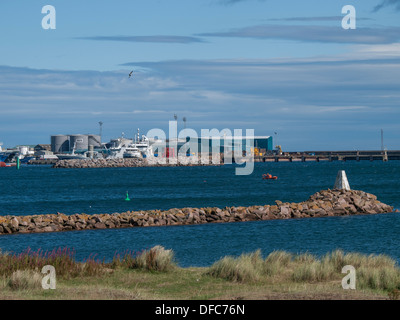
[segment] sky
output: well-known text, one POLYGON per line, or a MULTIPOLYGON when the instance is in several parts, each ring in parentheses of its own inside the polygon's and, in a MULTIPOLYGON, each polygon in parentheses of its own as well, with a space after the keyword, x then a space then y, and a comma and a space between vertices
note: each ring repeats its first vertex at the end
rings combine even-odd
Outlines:
POLYGON ((384 133, 384 147, 390 150, 400 150, 400 0, 333 0, 329 1, 267 0, 116 0, 112 1, 94 0, 1 0, 0 5, 0 141, 7 147, 50 143, 50 135, 99 133, 99 121, 103 122, 103 142, 122 135, 133 136, 139 127, 142 134, 158 127, 168 133, 168 124, 177 114, 179 131, 184 127, 183 118, 187 118, 186 127, 200 133, 200 129, 243 129, 254 129, 256 136, 273 136, 275 145, 280 144, 284 151, 330 150, 379 150, 381 146, 381 128, 384 133), (346 15, 341 9, 348 4, 355 8, 356 29, 344 29, 341 22, 346 15), (55 8, 55 29, 43 29, 42 21, 49 13, 41 9, 48 4, 55 8))

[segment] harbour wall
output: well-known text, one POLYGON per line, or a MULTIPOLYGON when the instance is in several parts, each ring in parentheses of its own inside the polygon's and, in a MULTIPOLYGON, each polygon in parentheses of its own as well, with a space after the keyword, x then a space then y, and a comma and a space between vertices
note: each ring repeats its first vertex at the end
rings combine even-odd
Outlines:
POLYGON ((162 210, 131 211, 120 213, 88 215, 84 213, 68 215, 62 213, 42 215, 18 216, 0 216, 0 235, 28 233, 53 232, 79 230, 102 229, 177 225, 183 225, 264 220, 341 216, 365 214, 376 214, 393 212, 393 207, 378 201, 376 196, 362 191, 352 190, 332 190, 328 189, 316 193, 304 202, 296 203, 282 202, 277 200, 274 205, 258 205, 246 207, 232 207, 218 208, 214 207, 198 208, 189 208, 162 210))

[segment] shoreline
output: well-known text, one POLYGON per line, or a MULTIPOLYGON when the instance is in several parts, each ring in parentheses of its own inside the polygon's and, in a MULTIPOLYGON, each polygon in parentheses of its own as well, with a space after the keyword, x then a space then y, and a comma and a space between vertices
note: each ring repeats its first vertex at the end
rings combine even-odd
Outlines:
POLYGON ((242 222, 248 221, 305 218, 335 216, 342 216, 387 213, 394 212, 393 207, 378 201, 376 196, 362 191, 354 190, 332 190, 328 189, 317 192, 306 201, 298 203, 292 203, 276 200, 274 205, 258 205, 246 207, 231 207, 219 208, 215 207, 197 208, 174 208, 167 210, 152 210, 130 211, 120 213, 88 215, 84 213, 80 214, 67 215, 62 213, 39 215, 17 216, 0 216, 0 235, 55 232, 85 230, 91 230, 142 227, 201 224, 212 223, 242 222))

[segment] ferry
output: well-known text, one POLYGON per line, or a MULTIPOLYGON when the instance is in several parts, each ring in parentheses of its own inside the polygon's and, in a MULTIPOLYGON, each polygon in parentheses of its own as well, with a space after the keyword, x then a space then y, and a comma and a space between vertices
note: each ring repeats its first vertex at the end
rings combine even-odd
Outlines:
POLYGON ((124 152, 123 154, 123 158, 142 158, 142 155, 138 148, 135 146, 129 146, 127 147, 126 147, 124 152))
MULTIPOLYGON (((153 149, 150 145, 150 142, 148 138, 144 135, 142 135, 142 137, 135 142, 135 147, 138 149, 142 156, 144 158, 148 157, 153 156, 153 149)), ((139 135, 139 129, 138 131, 138 137, 139 135)))
POLYGON ((104 153, 106 158, 110 159, 115 158, 145 158, 153 155, 152 149, 149 139, 144 135, 140 136, 138 128, 138 132, 134 139, 126 139, 122 133, 122 137, 112 140, 108 143, 104 145, 103 153, 104 153))

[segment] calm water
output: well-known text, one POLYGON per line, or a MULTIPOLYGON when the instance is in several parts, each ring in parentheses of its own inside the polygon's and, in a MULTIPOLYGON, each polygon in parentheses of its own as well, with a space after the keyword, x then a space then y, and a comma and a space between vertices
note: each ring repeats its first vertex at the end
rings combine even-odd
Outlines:
MULTIPOLYGON (((346 170, 351 188, 376 194, 379 200, 400 209, 400 161, 382 162, 351 162, 293 163, 257 163, 251 176, 234 176, 234 166, 212 167, 141 168, 71 169, 53 169, 49 167, 24 166, 18 171, 13 168, 0 168, 0 215, 21 215, 63 212, 67 214, 80 213, 107 213, 146 209, 166 209, 176 207, 192 207, 273 204, 275 200, 298 202, 306 200, 310 195, 320 190, 332 187, 338 170, 346 170), (262 173, 277 175, 279 179, 275 181, 261 180, 262 173), (127 190, 132 201, 124 201, 127 190)), ((226 255, 234 255, 259 249, 266 255, 274 250, 285 250, 293 252, 309 252, 320 254, 339 248, 348 251, 358 251, 366 253, 386 253, 400 261, 399 213, 381 215, 265 221, 239 223, 104 230, 4 236, 0 236, 0 246, 3 250, 19 252, 27 248, 49 250, 60 247, 75 248, 78 259, 87 258, 91 252, 110 260, 115 252, 122 252, 128 249, 138 251, 160 244, 175 251, 178 262, 181 266, 206 266, 226 255)))

